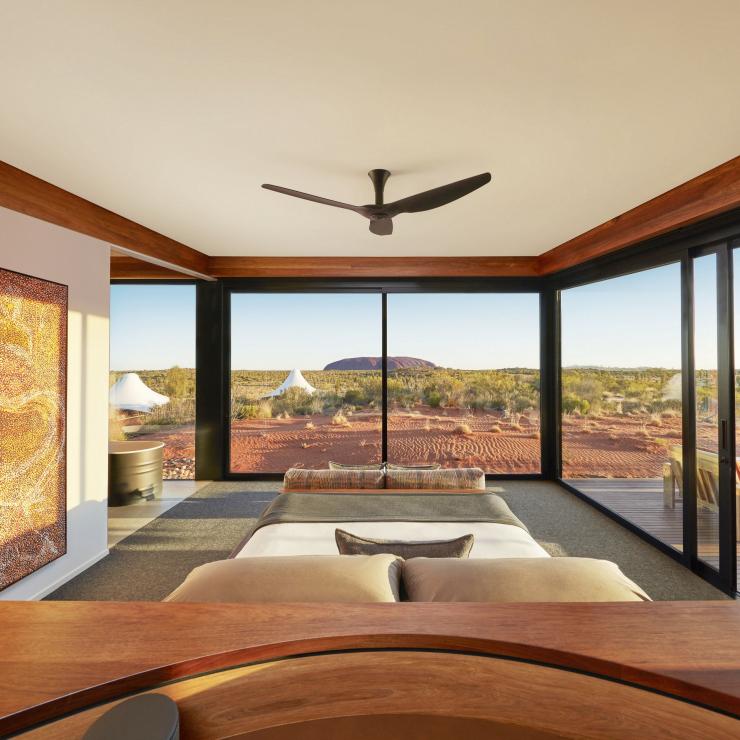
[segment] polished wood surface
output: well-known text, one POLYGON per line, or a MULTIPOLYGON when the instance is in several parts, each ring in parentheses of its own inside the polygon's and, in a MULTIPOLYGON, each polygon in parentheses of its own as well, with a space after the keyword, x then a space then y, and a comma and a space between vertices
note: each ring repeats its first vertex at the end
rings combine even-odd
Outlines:
POLYGON ((0 161, 0 206, 85 234, 109 243, 136 251, 141 254, 201 273, 206 271, 207 255, 189 247, 25 172, 6 163, 0 161))
POLYGON ((740 156, 733 159, 574 238, 539 256, 538 267, 540 274, 550 274, 588 261, 716 215, 740 206, 740 156))
POLYGON ((432 277, 532 277, 537 275, 537 257, 466 257, 213 257, 209 259, 209 274, 215 277, 300 277, 323 278, 341 277, 345 278, 432 277))
POLYGON ((472 651, 545 663, 628 681, 729 712, 740 713, 740 605, 730 601, 599 604, 340 604, 202 604, 81 602, 0 602, 0 734, 132 691, 149 689, 160 682, 247 662, 322 651, 370 648, 406 648, 472 651))
MULTIPOLYGON (((540 665, 458 653, 403 651, 372 651, 302 656, 276 662, 265 662, 204 675, 159 687, 155 691, 173 699, 179 707, 181 736, 190 740, 236 737, 272 730, 272 737, 305 739, 312 729, 323 731, 323 737, 375 738, 412 740, 417 737, 429 740, 441 719, 458 719, 458 723, 446 737, 464 737, 468 740, 495 738, 557 738, 573 736, 592 738, 733 738, 740 734, 740 720, 653 692, 583 674, 540 665), (411 725, 402 721, 403 713, 413 714, 416 721, 411 725), (346 727, 347 718, 356 719, 350 728, 346 727)), ((118 702, 111 702, 71 716, 24 735, 31 740, 63 740, 82 736, 94 721, 118 702)))

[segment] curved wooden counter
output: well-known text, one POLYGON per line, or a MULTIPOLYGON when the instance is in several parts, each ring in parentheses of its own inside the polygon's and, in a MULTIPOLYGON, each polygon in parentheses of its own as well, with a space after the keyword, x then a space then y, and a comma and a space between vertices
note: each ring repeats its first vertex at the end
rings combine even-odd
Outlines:
MULTIPOLYGON (((180 688, 198 674, 222 670, 217 681, 251 663, 269 664, 279 658, 292 657, 283 664, 306 665, 305 658, 339 660, 339 656, 364 655, 371 663, 372 652, 348 653, 342 651, 385 650, 377 655, 401 656, 398 649, 418 654, 417 668, 434 660, 421 651, 442 651, 449 666, 459 660, 476 661, 486 656, 508 659, 485 662, 497 670, 536 671, 567 668, 582 680, 600 677, 637 686, 732 715, 740 715, 740 605, 730 601, 602 604, 367 604, 271 604, 259 605, 84 602, 0 603, 0 734, 16 731, 133 692, 154 688, 178 678, 180 688), (327 652, 339 652, 338 656, 320 656, 327 652)), ((630 688, 609 683, 615 691, 630 688)))

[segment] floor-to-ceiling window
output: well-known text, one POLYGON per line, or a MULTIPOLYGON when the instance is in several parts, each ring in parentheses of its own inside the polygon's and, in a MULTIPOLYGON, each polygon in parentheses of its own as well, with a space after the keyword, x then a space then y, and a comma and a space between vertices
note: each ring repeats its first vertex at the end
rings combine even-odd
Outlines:
POLYGON ((678 551, 683 548, 683 502, 682 487, 681 278, 680 265, 675 263, 561 291, 561 354, 562 456, 563 478, 583 493, 612 510, 678 551))
POLYGON ((291 467, 325 468, 330 461, 351 464, 381 462, 381 413, 382 349, 381 294, 375 293, 233 293, 230 300, 230 370, 231 374, 230 445, 230 472, 235 473, 280 473, 291 467))
POLYGON ((383 433, 386 428, 387 461, 402 464, 439 463, 445 467, 479 466, 488 473, 519 474, 540 472, 540 310, 538 293, 511 293, 349 292, 246 292, 230 290, 230 411, 229 473, 241 474, 283 473, 289 467, 325 468, 330 461, 355 465, 383 460, 383 433), (383 332, 387 336, 386 365, 387 416, 383 414, 383 332))
POLYGON ((388 462, 407 464, 438 462, 445 467, 479 467, 489 473, 538 473, 540 469, 540 434, 539 293, 410 293, 388 295, 388 462))
POLYGON ((111 289, 110 320, 110 362, 109 435, 111 440, 155 440, 164 442, 164 478, 169 479, 193 479, 195 470, 195 286, 191 284, 112 284, 111 289))
POLYGON ((696 532, 698 558, 715 569, 719 569, 719 481, 718 346, 717 256, 712 253, 693 259, 694 331, 694 356, 695 378, 694 382, 696 430, 696 532))

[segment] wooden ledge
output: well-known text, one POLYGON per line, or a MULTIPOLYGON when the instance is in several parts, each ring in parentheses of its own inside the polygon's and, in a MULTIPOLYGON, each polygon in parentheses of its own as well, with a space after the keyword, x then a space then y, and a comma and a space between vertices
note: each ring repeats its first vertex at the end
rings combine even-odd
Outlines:
POLYGON ((129 692, 153 687, 162 682, 246 663, 320 652, 362 649, 414 649, 468 652, 535 662, 622 681, 740 716, 740 605, 729 601, 598 604, 193 604, 89 602, 11 602, 0 604, 0 672, 3 676, 3 690, 0 696, 0 733, 8 733, 129 692))

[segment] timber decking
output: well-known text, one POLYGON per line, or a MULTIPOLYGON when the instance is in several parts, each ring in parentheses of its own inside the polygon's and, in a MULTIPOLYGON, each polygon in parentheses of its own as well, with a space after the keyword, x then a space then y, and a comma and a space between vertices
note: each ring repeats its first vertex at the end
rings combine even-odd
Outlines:
MULTIPOLYGON (((602 504, 663 542, 679 551, 683 550, 683 502, 679 497, 673 510, 663 504, 663 479, 621 479, 585 478, 566 480, 569 484, 598 503, 602 504)), ((715 568, 719 567, 718 534, 719 518, 717 512, 706 509, 698 509, 697 515, 698 552, 700 559, 715 568)), ((740 550, 737 563, 740 568, 740 550)))

